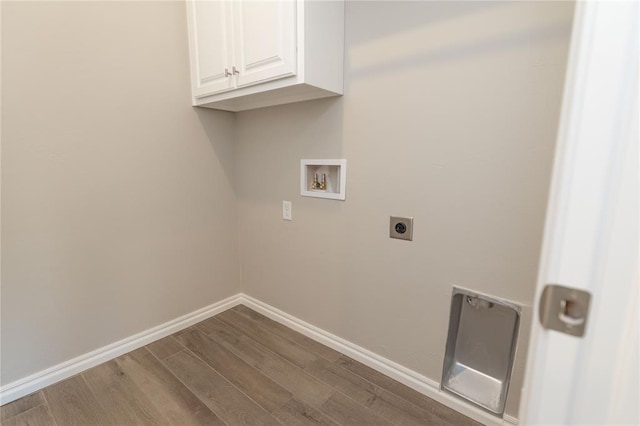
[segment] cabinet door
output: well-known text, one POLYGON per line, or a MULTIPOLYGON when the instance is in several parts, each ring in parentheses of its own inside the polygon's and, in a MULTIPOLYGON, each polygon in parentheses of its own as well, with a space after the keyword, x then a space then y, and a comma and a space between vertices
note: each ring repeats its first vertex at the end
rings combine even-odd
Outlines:
POLYGON ((191 65, 193 96, 197 98, 233 88, 233 79, 230 75, 232 58, 232 43, 231 39, 232 29, 231 4, 225 1, 200 1, 196 0, 187 2, 190 33, 191 65))
POLYGON ((240 0, 233 3, 234 9, 234 45, 237 86, 244 86, 295 74, 296 70, 296 7, 295 0, 240 0))

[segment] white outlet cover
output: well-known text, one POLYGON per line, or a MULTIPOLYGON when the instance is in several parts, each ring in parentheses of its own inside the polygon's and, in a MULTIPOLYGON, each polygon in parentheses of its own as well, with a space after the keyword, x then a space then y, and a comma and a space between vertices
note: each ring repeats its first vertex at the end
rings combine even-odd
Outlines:
POLYGON ((282 219, 285 220, 292 220, 292 203, 289 201, 284 201, 283 199, 282 206, 282 219))

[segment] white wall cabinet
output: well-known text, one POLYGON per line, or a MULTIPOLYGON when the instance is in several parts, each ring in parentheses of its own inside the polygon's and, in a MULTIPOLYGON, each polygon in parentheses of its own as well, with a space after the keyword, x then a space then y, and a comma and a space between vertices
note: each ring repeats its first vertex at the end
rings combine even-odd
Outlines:
POLYGON ((331 96, 342 95, 343 85, 344 27, 344 1, 282 0, 189 0, 187 4, 189 35, 193 105, 231 111, 237 111, 331 96))

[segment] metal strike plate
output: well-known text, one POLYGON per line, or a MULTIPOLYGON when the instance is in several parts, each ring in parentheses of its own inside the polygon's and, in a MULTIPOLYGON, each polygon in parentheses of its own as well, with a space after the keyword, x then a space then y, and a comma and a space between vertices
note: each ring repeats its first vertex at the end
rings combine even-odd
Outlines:
POLYGON ((590 301, 591 296, 589 292, 559 285, 550 284, 545 287, 542 294, 540 302, 540 321, 543 327, 547 329, 559 331, 571 335, 579 337, 584 335, 587 320, 590 301))

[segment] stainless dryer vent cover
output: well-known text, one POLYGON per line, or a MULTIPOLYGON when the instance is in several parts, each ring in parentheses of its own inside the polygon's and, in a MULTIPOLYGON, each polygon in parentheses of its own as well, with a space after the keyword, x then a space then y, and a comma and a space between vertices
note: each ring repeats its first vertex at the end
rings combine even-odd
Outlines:
POLYGON ((442 389, 467 400, 496 415, 503 416, 517 341, 520 313, 520 307, 509 302, 463 289, 453 287, 449 327, 441 385, 442 389))

